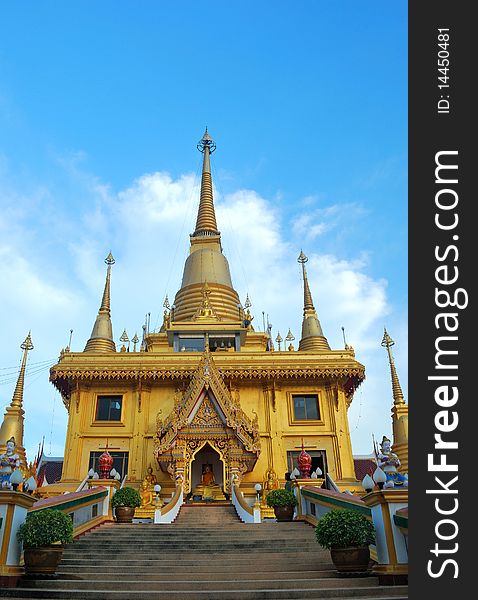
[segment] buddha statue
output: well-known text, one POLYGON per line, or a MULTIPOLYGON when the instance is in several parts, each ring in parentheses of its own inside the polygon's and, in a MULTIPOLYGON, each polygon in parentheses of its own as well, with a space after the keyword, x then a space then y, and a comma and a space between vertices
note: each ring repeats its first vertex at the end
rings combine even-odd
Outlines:
POLYGON ((377 457, 378 466, 384 471, 387 477, 387 481, 384 487, 408 487, 408 478, 398 472, 398 468, 401 464, 399 458, 391 449, 391 441, 384 435, 380 447, 380 452, 377 457))
POLYGON ((157 483, 157 479, 153 472, 152 466, 150 464, 147 470, 147 475, 145 476, 145 480, 152 488, 157 483))
POLYGON ((267 505, 267 497, 268 493, 280 487, 277 475, 273 468, 269 468, 266 472, 263 480, 262 491, 262 495, 260 504, 261 512, 261 516, 264 518, 275 518, 275 514, 273 509, 267 505))
POLYGON ((141 499, 141 508, 144 508, 153 505, 153 489, 149 484, 146 478, 142 481, 139 492, 141 499))
POLYGON ((202 500, 212 501, 223 500, 226 499, 219 485, 215 481, 215 477, 212 468, 209 464, 203 465, 201 483, 196 486, 193 492, 193 496, 201 496, 202 500))

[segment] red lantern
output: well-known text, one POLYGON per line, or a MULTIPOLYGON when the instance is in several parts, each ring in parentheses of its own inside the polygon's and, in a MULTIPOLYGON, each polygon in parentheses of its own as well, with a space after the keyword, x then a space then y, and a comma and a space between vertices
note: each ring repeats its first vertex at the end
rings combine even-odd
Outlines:
POLYGON ((113 467, 113 458, 109 452, 106 450, 99 456, 98 461, 99 475, 101 479, 106 479, 110 478, 110 472, 113 467))
POLYGON ((310 478, 310 473, 312 465, 312 458, 304 449, 303 440, 302 443, 302 451, 299 456, 297 460, 298 464, 298 468, 300 472, 302 479, 306 479, 310 478))

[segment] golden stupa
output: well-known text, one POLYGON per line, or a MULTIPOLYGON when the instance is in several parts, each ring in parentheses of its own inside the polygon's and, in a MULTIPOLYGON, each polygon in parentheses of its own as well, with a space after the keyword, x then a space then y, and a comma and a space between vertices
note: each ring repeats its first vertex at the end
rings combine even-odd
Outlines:
POLYGON ((329 474, 341 490, 357 488, 347 413, 355 391, 364 379, 364 367, 356 359, 352 348, 331 349, 324 334, 314 305, 305 267, 307 257, 301 252, 298 260, 302 269, 304 297, 302 334, 297 349, 292 346, 275 348, 269 331, 254 331, 249 300, 243 306, 233 285, 228 262, 222 251, 221 236, 216 220, 211 172, 211 155, 216 147, 207 129, 197 148, 204 154, 198 213, 195 230, 190 237, 190 253, 185 263, 182 282, 171 307, 165 300, 164 323, 159 331, 149 331, 145 325, 143 340, 133 351, 117 351, 113 338, 111 314, 115 299, 111 291, 113 256, 108 255, 106 281, 100 308, 90 337, 83 352, 64 351, 50 373, 50 380, 60 392, 69 415, 61 482, 44 488, 48 495, 76 489, 91 467, 96 470, 98 458, 106 447, 113 457, 116 470, 127 484, 139 488, 151 463, 163 494, 172 493, 177 478, 184 480, 185 495, 191 499, 207 487, 213 498, 229 498, 232 477, 239 477, 242 491, 254 494, 254 484, 263 482, 268 471, 273 470, 283 485, 285 473, 293 470, 303 446, 312 458, 312 467, 329 474), (208 483, 204 483, 204 472, 213 473, 208 483))

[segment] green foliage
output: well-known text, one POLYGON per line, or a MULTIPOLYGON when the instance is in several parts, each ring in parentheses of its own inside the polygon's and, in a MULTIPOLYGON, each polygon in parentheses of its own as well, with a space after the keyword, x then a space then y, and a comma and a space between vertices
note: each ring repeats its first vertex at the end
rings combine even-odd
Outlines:
POLYGON ((129 487, 124 487, 116 491, 112 498, 112 507, 116 508, 119 506, 125 506, 129 507, 134 508, 140 507, 141 503, 141 497, 139 493, 136 489, 129 487))
POLYGON ((53 509, 45 509, 27 514, 26 520, 20 527, 17 536, 19 541, 23 543, 24 548, 33 548, 50 545, 57 542, 64 544, 73 542, 73 523, 71 517, 59 510, 53 509))
POLYGON ((315 532, 317 541, 323 548, 341 547, 364 546, 374 543, 375 539, 375 532, 373 523, 362 514, 351 509, 335 509, 324 515, 319 521, 316 527, 315 532))
POLYGON ((273 508, 278 507, 290 506, 295 507, 297 503, 297 501, 294 495, 291 491, 284 489, 277 489, 269 492, 266 497, 266 501, 268 506, 273 508))

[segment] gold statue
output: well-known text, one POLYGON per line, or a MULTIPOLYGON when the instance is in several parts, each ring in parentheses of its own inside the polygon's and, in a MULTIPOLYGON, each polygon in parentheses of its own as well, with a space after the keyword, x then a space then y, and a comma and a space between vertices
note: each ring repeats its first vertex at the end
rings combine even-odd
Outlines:
POLYGON ((280 487, 276 472, 270 467, 266 472, 263 482, 262 491, 262 496, 260 504, 261 510, 261 516, 264 518, 275 518, 275 514, 273 509, 267 505, 267 494, 271 491, 279 488, 280 487))
POLYGON ((147 470, 147 474, 145 477, 144 481, 147 481, 150 487, 154 487, 155 484, 157 484, 157 479, 153 472, 152 466, 150 464, 147 470))
POLYGON ((203 466, 201 483, 197 485, 193 492, 193 496, 201 496, 203 500, 224 500, 226 499, 219 485, 216 483, 214 474, 211 465, 207 464, 203 466))
POLYGON ((146 478, 142 482, 139 490, 141 498, 141 508, 144 508, 153 504, 153 491, 146 478))

